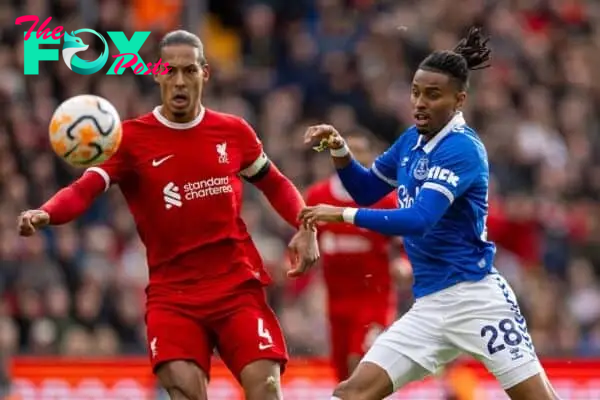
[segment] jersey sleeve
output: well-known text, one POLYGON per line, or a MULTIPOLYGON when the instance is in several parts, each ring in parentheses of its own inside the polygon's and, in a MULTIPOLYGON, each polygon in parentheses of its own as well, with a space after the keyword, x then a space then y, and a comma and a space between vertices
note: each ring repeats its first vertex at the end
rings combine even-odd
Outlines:
POLYGON ((268 158, 264 152, 262 143, 253 128, 244 120, 240 118, 240 137, 242 153, 241 167, 240 174, 245 178, 252 178, 258 174, 267 166, 269 162, 268 158))
POLYGON ((105 183, 105 191, 108 190, 111 185, 122 182, 127 172, 129 164, 126 159, 125 138, 127 123, 123 123, 123 139, 117 151, 107 160, 97 166, 87 168, 85 172, 97 173, 102 177, 105 183))
POLYGON ((437 191, 445 196, 452 205, 453 201, 466 192, 475 180, 484 170, 487 166, 487 159, 482 148, 471 138, 465 135, 461 135, 449 139, 442 143, 431 159, 427 177, 421 189, 429 189, 437 191))
POLYGON ((379 208, 384 209, 394 209, 398 208, 398 201, 397 194, 394 190, 394 192, 392 192, 382 199, 381 203, 379 208))
POLYGON ((317 187, 313 185, 308 188, 305 192, 304 196, 305 200, 307 206, 312 206, 317 205, 317 187))
POLYGON ((401 139, 399 139, 389 148, 383 153, 377 157, 371 168, 372 171, 377 177, 393 187, 398 187, 397 176, 397 170, 399 162, 399 157, 401 145, 401 139))

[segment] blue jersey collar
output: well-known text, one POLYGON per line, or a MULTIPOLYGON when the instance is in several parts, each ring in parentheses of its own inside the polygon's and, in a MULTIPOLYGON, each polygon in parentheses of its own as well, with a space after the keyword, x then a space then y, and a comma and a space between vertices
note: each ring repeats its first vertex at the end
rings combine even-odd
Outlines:
MULTIPOLYGON (((466 124, 463 113, 459 111, 453 117, 433 138, 423 145, 422 150, 428 155, 437 145, 440 141, 455 129, 466 124)), ((423 135, 419 135, 416 145, 411 149, 414 150, 418 149, 421 145, 424 137, 423 135)))

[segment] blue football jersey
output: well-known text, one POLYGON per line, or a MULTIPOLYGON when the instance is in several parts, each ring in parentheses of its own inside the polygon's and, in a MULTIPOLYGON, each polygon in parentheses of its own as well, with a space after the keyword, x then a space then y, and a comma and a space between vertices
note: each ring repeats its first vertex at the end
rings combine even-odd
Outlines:
POLYGON ((410 128, 385 152, 377 158, 371 169, 378 177, 397 188, 399 208, 411 208, 421 190, 435 190, 447 197, 451 205, 443 216, 424 236, 408 236, 404 238, 406 252, 412 265, 414 276, 413 288, 415 297, 425 296, 464 281, 478 281, 492 271, 495 245, 487 239, 486 223, 488 207, 489 166, 485 148, 475 131, 465 124, 462 113, 457 113, 448 125, 426 143, 415 127, 410 128))

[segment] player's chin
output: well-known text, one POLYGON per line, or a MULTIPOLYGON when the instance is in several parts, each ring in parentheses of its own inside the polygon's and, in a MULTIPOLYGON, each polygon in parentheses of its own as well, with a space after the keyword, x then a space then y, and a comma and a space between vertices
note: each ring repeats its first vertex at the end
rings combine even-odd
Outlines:
POLYGON ((418 133, 422 135, 425 135, 431 132, 430 124, 428 122, 424 121, 416 121, 415 126, 417 130, 418 133))

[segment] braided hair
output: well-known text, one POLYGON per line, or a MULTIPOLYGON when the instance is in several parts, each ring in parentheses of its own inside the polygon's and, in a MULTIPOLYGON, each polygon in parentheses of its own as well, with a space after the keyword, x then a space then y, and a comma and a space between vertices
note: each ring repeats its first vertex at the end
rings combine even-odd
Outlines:
POLYGON ((423 60, 419 66, 419 69, 435 72, 443 73, 449 75, 457 81, 461 90, 466 90, 468 86, 469 76, 469 71, 487 68, 490 66, 491 50, 487 45, 489 38, 483 35, 480 27, 471 27, 466 37, 462 39, 452 51, 436 51, 432 53, 423 60))

